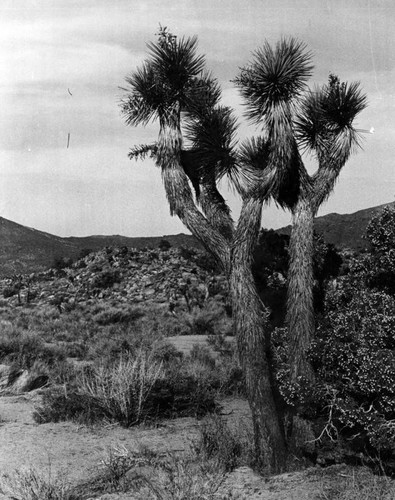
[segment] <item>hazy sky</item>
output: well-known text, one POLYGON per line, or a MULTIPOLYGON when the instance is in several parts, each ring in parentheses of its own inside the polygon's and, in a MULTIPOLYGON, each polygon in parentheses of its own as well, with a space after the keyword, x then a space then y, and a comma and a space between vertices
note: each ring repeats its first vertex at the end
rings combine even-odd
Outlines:
MULTIPOLYGON (((266 38, 273 43, 285 34, 304 40, 314 55, 315 73, 310 84, 325 82, 330 71, 344 80, 359 80, 368 96, 369 106, 358 118, 358 128, 365 129, 375 128, 375 134, 366 134, 364 148, 348 162, 341 175, 334 193, 321 212, 347 213, 394 200, 395 190, 394 156, 395 150, 395 2, 390 0, 51 0, 0 0, 0 216, 58 235, 121 234, 129 236, 173 234, 186 230, 178 220, 170 217, 158 169, 149 161, 140 164, 127 159, 130 146, 156 140, 157 126, 136 129, 125 126, 119 112, 118 103, 124 79, 146 57, 146 41, 154 39, 159 23, 179 35, 198 35, 200 52, 206 53, 208 66, 223 86, 225 103, 234 106, 243 122, 241 102, 230 81, 266 38), (67 150, 68 132, 71 144, 67 150)), ((262 223, 264 227, 278 227, 289 222, 289 215, 270 206, 264 213, 262 223)), ((226 194, 236 214, 239 205, 233 194, 226 194)), ((245 135, 249 129, 242 124, 240 134, 245 135)))

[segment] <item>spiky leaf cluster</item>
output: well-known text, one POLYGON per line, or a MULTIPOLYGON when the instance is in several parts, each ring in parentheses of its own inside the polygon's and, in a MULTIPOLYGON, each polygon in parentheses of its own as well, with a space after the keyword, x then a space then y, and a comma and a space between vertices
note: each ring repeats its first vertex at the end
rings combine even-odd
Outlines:
POLYGON ((214 176, 217 180, 226 174, 230 175, 236 166, 236 160, 235 153, 236 141, 237 121, 230 108, 223 106, 217 106, 212 108, 206 108, 203 113, 189 115, 185 125, 186 136, 190 141, 201 169, 202 177, 210 177, 214 176))
POLYGON ((148 44, 149 58, 131 75, 126 78, 127 87, 123 88, 125 95, 121 102, 121 110, 128 125, 144 125, 155 120, 166 121, 174 112, 178 113, 182 108, 187 107, 190 101, 189 92, 193 98, 198 92, 202 97, 204 90, 216 87, 208 76, 201 76, 204 69, 205 61, 203 56, 197 55, 197 37, 179 39, 165 30, 159 32, 159 38, 157 42, 148 44))
POLYGON ((292 38, 280 40, 274 48, 267 42, 253 54, 253 60, 249 65, 242 69, 240 74, 234 81, 239 88, 247 106, 247 116, 253 121, 257 123, 273 118, 273 114, 284 113, 287 104, 301 93, 306 87, 306 83, 312 72, 311 56, 303 43, 292 38))
POLYGON ((367 101, 366 96, 362 92, 358 82, 348 84, 340 81, 338 77, 330 74, 328 84, 307 93, 302 102, 295 123, 296 136, 300 145, 307 150, 315 152, 319 156, 325 155, 337 159, 341 158, 346 159, 355 147, 360 145, 360 135, 353 125, 356 116, 366 107, 367 101))

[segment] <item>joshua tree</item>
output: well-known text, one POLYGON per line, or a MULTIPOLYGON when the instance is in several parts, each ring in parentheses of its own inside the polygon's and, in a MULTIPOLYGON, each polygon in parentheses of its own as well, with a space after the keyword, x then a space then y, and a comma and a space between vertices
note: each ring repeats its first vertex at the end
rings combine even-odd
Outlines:
MULTIPOLYGON (((330 75, 328 84, 308 92, 293 101, 294 107, 289 107, 280 110, 282 120, 287 123, 288 131, 280 134, 288 140, 283 143, 283 151, 276 151, 276 155, 288 156, 289 169, 282 169, 286 176, 279 180, 279 189, 273 192, 274 199, 283 207, 292 211, 292 229, 290 243, 290 257, 287 308, 287 324, 289 332, 289 356, 291 381, 296 382, 302 377, 312 380, 313 374, 306 356, 314 331, 313 290, 313 220, 319 208, 331 193, 340 172, 350 155, 359 143, 359 133, 353 126, 354 118, 366 107, 366 97, 361 91, 358 83, 347 84, 340 82, 337 76, 330 75), (309 175, 300 156, 305 151, 311 152, 318 162, 318 167, 314 175, 309 175)), ((266 46, 264 50, 256 52, 253 62, 242 71, 236 81, 249 105, 248 116, 268 129, 271 120, 277 121, 279 111, 273 106, 289 91, 286 84, 280 85, 281 92, 274 92, 273 81, 267 78, 268 68, 275 68, 279 63, 278 55, 283 49, 280 43, 275 51, 266 46)), ((278 137, 273 141, 276 146, 280 143, 278 137)))
POLYGON ((268 311, 259 299, 251 271, 252 252, 260 227, 263 202, 273 195, 277 197, 288 191, 284 186, 290 183, 299 161, 291 127, 292 102, 300 93, 310 72, 309 57, 303 54, 301 45, 293 41, 283 41, 274 53, 265 45, 262 54, 269 50, 273 65, 266 68, 266 79, 271 81, 272 92, 266 93, 267 108, 258 114, 266 120, 265 136, 245 142, 239 152, 235 151, 235 137, 236 123, 229 109, 219 106, 220 90, 216 82, 204 70, 204 58, 196 55, 196 38, 178 39, 162 28, 157 43, 148 44, 150 58, 127 79, 126 93, 121 105, 127 124, 134 125, 146 124, 152 119, 159 120, 159 135, 155 144, 133 148, 131 157, 151 154, 160 168, 172 215, 177 215, 186 226, 218 260, 228 278, 232 302, 239 355, 245 378, 249 402, 252 410, 257 458, 267 470, 278 471, 284 468, 286 453, 283 433, 273 396, 270 369, 267 356, 268 347, 266 341, 268 311), (225 173, 229 174, 242 198, 243 203, 239 221, 234 225, 229 208, 217 188, 217 181, 225 173), (183 145, 185 134, 193 146, 187 151, 183 145))

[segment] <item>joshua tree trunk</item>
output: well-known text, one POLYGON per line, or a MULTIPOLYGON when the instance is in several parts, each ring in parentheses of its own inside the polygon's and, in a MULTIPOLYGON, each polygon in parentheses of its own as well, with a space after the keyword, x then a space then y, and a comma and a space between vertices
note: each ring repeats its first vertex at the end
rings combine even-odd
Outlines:
POLYGON ((307 357, 307 351, 310 346, 314 331, 313 286, 313 232, 314 212, 308 199, 301 197, 293 210, 293 223, 290 241, 290 259, 288 283, 287 310, 287 324, 289 331, 289 360, 291 381, 296 382, 300 376, 309 380, 313 380, 313 373, 307 357))
POLYGON ((220 232, 226 240, 231 241, 233 237, 234 225, 230 213, 230 209, 226 204, 224 199, 217 189, 214 178, 211 182, 203 182, 199 199, 202 208, 210 224, 220 232))
POLYGON ((166 121, 159 134, 157 162, 161 167, 166 192, 172 214, 176 214, 190 230, 220 262, 229 280, 236 334, 240 360, 245 378, 249 402, 252 412, 255 440, 256 457, 263 468, 271 472, 278 472, 284 469, 286 455, 284 439, 274 401, 269 368, 265 335, 265 328, 267 324, 267 312, 258 296, 251 269, 252 250, 260 228, 262 205, 262 198, 251 198, 244 202, 237 229, 231 244, 219 228, 223 227, 231 228, 229 212, 223 214, 223 224, 219 223, 223 207, 213 207, 211 203, 216 194, 211 191, 202 191, 205 195, 205 212, 217 221, 214 227, 196 207, 187 177, 180 163, 181 135, 176 115, 174 121, 166 121))
POLYGON ((188 180, 188 178, 183 169, 180 160, 180 152, 182 144, 182 138, 179 123, 179 118, 176 113, 172 120, 168 119, 165 124, 162 124, 159 136, 158 147, 157 162, 162 170, 162 176, 167 197, 170 207, 170 211, 172 215, 177 215, 184 224, 193 234, 217 260, 227 275, 229 275, 230 267, 230 249, 228 241, 216 230, 211 226, 201 212, 196 207, 188 180))
POLYGON ((244 202, 233 245, 232 256, 232 266, 230 280, 230 288, 239 356, 245 379, 248 398, 252 413, 254 430, 256 456, 261 467, 268 472, 279 472, 284 470, 286 455, 285 443, 283 434, 274 400, 267 353, 268 349, 265 336, 268 312, 258 296, 251 268, 251 259, 253 246, 258 234, 261 220, 262 200, 252 198, 244 202))

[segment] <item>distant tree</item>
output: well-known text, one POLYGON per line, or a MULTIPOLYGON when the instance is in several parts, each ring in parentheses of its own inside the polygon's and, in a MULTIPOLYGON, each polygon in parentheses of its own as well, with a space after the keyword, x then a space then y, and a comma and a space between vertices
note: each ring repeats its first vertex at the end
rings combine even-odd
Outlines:
POLYGON ((171 248, 171 244, 168 240, 164 239, 161 239, 158 246, 161 251, 166 251, 170 249, 171 248))
POLYGON ((73 259, 69 257, 64 257, 56 256, 54 259, 51 267, 56 270, 60 271, 71 266, 73 263, 73 259))
POLYGON ((93 249, 87 248, 82 248, 79 253, 77 257, 77 260, 79 260, 83 259, 89 255, 89 254, 93 252, 93 249))

